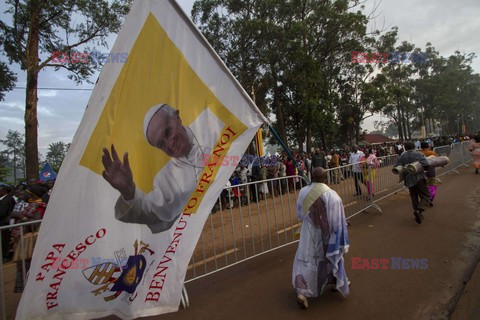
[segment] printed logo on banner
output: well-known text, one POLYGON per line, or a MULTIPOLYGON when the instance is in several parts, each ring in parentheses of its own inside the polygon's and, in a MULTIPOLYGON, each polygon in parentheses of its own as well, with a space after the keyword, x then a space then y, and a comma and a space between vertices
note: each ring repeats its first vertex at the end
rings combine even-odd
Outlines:
POLYGON ((114 294, 102 297, 106 301, 110 301, 119 297, 123 291, 126 295, 122 300, 129 305, 137 296, 135 292, 143 277, 147 266, 147 259, 144 257, 147 252, 151 257, 155 252, 149 248, 149 245, 140 240, 140 250, 138 247, 138 241, 136 240, 133 246, 135 247, 134 255, 127 256, 125 248, 119 250, 114 252, 118 264, 110 262, 102 263, 83 270, 84 277, 92 284, 99 287, 90 292, 96 296, 106 292, 114 294))

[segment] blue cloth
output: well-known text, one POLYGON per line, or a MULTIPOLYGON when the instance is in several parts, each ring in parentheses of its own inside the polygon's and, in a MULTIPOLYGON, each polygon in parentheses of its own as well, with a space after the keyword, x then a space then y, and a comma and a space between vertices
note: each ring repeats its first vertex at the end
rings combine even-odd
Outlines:
POLYGON ((348 252, 349 246, 348 233, 343 204, 337 193, 329 188, 319 193, 317 189, 326 185, 314 183, 300 190, 297 206, 297 216, 302 222, 299 245, 294 262, 292 276, 292 284, 297 293, 309 297, 315 297, 322 294, 327 284, 332 284, 344 296, 349 295, 348 279, 346 275, 344 264, 344 253, 348 252), (308 199, 313 194, 317 194, 317 199, 312 205, 308 199), (303 209, 304 203, 309 206, 308 210, 303 209))

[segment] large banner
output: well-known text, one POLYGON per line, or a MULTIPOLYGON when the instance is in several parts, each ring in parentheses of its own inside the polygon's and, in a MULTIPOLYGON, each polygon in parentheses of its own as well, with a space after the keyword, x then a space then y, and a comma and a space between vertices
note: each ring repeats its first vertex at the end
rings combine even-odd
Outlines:
POLYGON ((177 311, 188 264, 204 224, 217 198, 237 164, 222 160, 240 157, 265 119, 189 19, 173 0, 135 1, 111 52, 127 59, 112 59, 106 62, 90 99, 84 116, 63 164, 47 208, 33 257, 27 284, 17 311, 17 319, 88 319, 114 314, 123 319, 128 319, 177 311))

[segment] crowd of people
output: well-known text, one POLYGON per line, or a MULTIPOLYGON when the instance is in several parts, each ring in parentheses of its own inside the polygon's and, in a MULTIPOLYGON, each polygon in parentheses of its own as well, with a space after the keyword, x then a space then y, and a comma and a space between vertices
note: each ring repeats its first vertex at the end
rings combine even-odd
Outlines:
MULTIPOLYGON (((303 175, 319 183, 330 184, 338 184, 345 179, 354 179, 355 196, 362 196, 362 189, 366 189, 368 199, 375 195, 375 172, 382 164, 382 157, 396 154, 400 155, 399 161, 403 164, 412 160, 406 154, 414 150, 420 150, 426 157, 437 154, 431 150, 435 147, 470 140, 472 141, 471 148, 476 174, 480 168, 480 137, 476 135, 441 137, 402 143, 401 141, 361 147, 354 145, 350 147, 335 148, 327 152, 318 147, 311 152, 293 152, 294 161, 285 153, 264 157, 245 155, 239 162, 211 212, 215 213, 220 207, 227 209, 253 203, 300 189, 305 185, 299 177, 303 175), (250 182, 258 183, 245 185, 250 182)), ((0 189, 0 226, 4 226, 42 219, 55 181, 51 180, 44 182, 32 179, 16 186, 3 185, 0 189)), ((35 240, 39 224, 24 226, 22 231, 17 227, 2 231, 2 244, 3 262, 15 261, 17 265, 15 292, 22 292, 24 286, 22 272, 22 264, 19 252, 20 238, 22 234, 25 240, 32 234, 31 241, 35 240)), ((410 191, 415 218, 418 224, 423 220, 422 211, 428 206, 432 206, 436 193, 437 181, 434 168, 431 168, 424 173, 419 174, 417 178, 405 182, 410 191)), ((25 245, 24 255, 26 267, 28 271, 34 242, 25 245)), ((348 293, 348 287, 343 286, 343 290, 348 293)))
MULTIPOLYGON (((328 184, 339 184, 342 180, 353 177, 355 185, 355 196, 362 196, 362 185, 366 186, 367 198, 372 198, 375 194, 375 186, 374 181, 377 169, 383 165, 382 157, 393 155, 401 155, 405 150, 405 143, 401 141, 392 142, 360 147, 356 145, 339 148, 334 148, 328 152, 319 147, 311 152, 292 152, 296 163, 284 152, 280 154, 262 157, 246 155, 241 159, 221 195, 221 204, 223 208, 232 208, 262 199, 283 194, 288 191, 299 190, 302 186, 297 175, 305 175, 310 180, 314 168, 330 169, 327 175, 328 184), (291 177, 291 178, 261 183, 256 186, 234 186, 270 179, 291 177), (342 167, 351 164, 351 167, 342 167)), ((445 136, 423 139, 417 139, 413 141, 416 150, 427 149, 432 150, 437 147, 465 141, 472 140, 475 135, 466 135, 462 136, 445 136)), ((435 188, 435 179, 429 179, 431 189, 435 188)), ((213 211, 217 211, 220 204, 218 202, 213 211)))
MULTIPOLYGON (((42 219, 45 212, 55 180, 49 180, 45 182, 31 179, 25 183, 22 183, 14 187, 7 185, 0 186, 0 226, 5 226, 38 220, 42 219)), ((24 287, 22 268, 22 255, 25 259, 25 266, 28 271, 37 233, 39 228, 39 224, 30 224, 32 225, 18 226, 2 231, 2 255, 3 262, 15 261, 17 265, 16 279, 14 292, 22 292, 24 287), (22 235, 24 240, 23 247, 24 249, 22 254, 20 239, 22 235)))

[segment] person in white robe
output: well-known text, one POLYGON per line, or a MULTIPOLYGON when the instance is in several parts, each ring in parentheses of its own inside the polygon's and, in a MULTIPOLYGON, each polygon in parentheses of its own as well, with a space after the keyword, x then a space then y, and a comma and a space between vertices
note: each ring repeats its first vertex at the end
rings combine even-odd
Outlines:
POLYGON ((111 153, 104 147, 102 159, 105 169, 103 173, 104 178, 116 189, 121 193, 115 205, 115 218, 123 222, 129 223, 146 224, 151 230, 153 234, 168 230, 180 216, 188 198, 194 190, 200 177, 201 172, 208 161, 205 157, 211 154, 213 148, 224 125, 208 108, 203 111, 189 127, 182 126, 178 111, 165 104, 160 104, 151 108, 147 113, 144 119, 144 134, 149 144, 164 151, 171 159, 154 177, 153 191, 145 193, 135 185, 131 169, 128 160, 128 152, 123 155, 123 164, 112 144, 111 153), (204 130, 207 125, 210 130, 204 130))
POLYGON ((347 227, 342 200, 337 193, 326 185, 327 173, 323 168, 319 167, 312 172, 312 184, 300 189, 297 205, 297 216, 301 224, 299 245, 293 262, 292 283, 297 295, 297 301, 302 308, 308 308, 308 302, 307 298, 320 296, 328 286, 332 286, 345 297, 349 294, 349 282, 345 272, 344 259, 344 254, 348 252, 349 244, 347 227))

